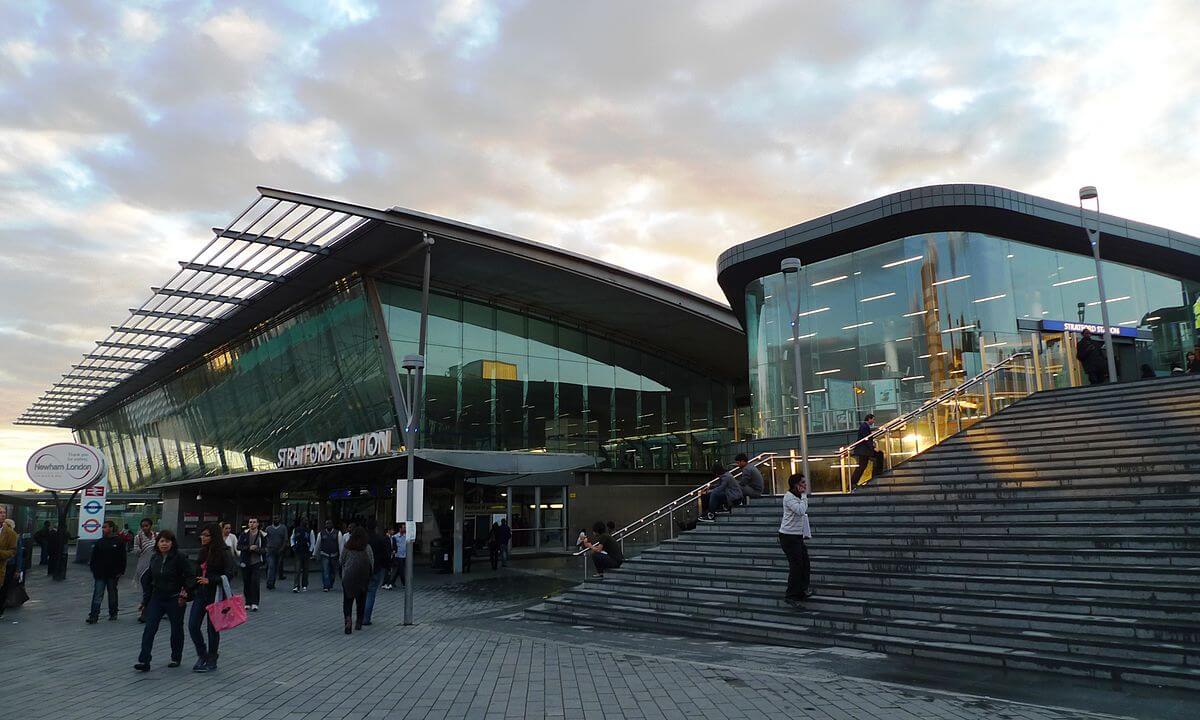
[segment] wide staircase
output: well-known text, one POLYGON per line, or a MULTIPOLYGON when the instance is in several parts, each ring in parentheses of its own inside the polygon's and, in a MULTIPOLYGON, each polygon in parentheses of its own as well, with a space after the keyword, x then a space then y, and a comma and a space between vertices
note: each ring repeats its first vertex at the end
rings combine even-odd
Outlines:
POLYGON ((591 581, 527 611, 528 618, 648 630, 768 644, 849 647, 905 656, 1070 673, 1133 682, 1200 688, 1200 377, 1184 376, 1124 385, 1081 388, 1034 394, 877 477, 851 495, 812 496, 809 510, 815 537, 809 542, 815 597, 796 610, 781 600, 788 566, 775 538, 780 514, 779 498, 764 498, 644 552, 601 581, 591 581))

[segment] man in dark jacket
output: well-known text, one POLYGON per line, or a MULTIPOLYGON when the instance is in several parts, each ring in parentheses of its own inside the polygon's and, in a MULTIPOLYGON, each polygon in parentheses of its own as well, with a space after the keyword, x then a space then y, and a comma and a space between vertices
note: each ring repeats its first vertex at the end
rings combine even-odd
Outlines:
POLYGON ((125 545, 118 536, 116 526, 112 521, 106 521, 102 528, 102 538, 95 542, 89 564, 94 580, 93 593, 90 612, 86 620, 87 624, 96 624, 98 620, 102 600, 106 592, 108 596, 109 621, 116 621, 118 616, 118 580, 126 572, 126 552, 125 545))
POLYGON ((241 533, 238 539, 239 563, 242 567, 243 583, 243 591, 247 608, 252 611, 259 611, 260 587, 259 583, 266 547, 266 534, 260 529, 258 519, 254 517, 250 517, 247 522, 248 528, 241 533))
POLYGON ((1090 384, 1098 384, 1108 381, 1107 354, 1104 344, 1094 339, 1089 329, 1084 329, 1077 345, 1076 356, 1088 378, 1090 384))
POLYGON ((872 476, 876 475, 882 470, 883 454, 877 450, 874 439, 867 440, 874 431, 875 415, 867 414, 859 427, 857 440, 866 442, 859 442, 853 447, 851 454, 857 459, 858 465, 852 474, 851 486, 858 486, 868 464, 873 461, 872 476))

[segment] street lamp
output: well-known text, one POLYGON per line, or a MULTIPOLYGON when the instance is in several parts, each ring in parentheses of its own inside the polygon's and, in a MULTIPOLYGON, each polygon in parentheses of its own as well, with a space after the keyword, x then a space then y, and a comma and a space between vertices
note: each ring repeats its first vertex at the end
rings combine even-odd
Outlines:
POLYGON ((782 259, 780 266, 784 281, 784 292, 791 319, 796 398, 797 396, 798 422, 802 467, 802 473, 811 485, 812 481, 809 470, 809 457, 807 436, 805 403, 806 399, 802 372, 801 349, 799 326, 799 315, 801 307, 801 286, 797 275, 796 302, 793 304, 788 284, 789 277, 798 274, 802 264, 798 258, 791 257, 782 259))
POLYGON ((1091 245, 1096 269, 1095 272, 1097 280, 1106 351, 1109 381, 1114 383, 1118 381, 1116 367, 1114 349, 1111 333, 1106 294, 1103 280, 1099 246, 1100 242, 1098 190, 1095 186, 1085 186, 1080 188, 1079 195, 1080 220, 1091 245), (1089 226, 1084 210, 1084 200, 1095 200, 1094 226, 1089 226))

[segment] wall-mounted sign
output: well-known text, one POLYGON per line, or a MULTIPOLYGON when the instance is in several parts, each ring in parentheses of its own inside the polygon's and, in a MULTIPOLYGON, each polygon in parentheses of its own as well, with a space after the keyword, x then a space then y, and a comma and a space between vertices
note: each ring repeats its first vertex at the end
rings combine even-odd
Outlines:
POLYGON ((103 536, 102 529, 105 518, 105 509, 107 493, 107 484, 102 481, 82 490, 79 515, 78 536, 79 540, 98 540, 103 536))
POLYGON ((55 443, 39 449, 30 456, 26 468, 29 479, 42 488, 55 491, 73 491, 82 489, 92 485, 107 475, 107 463, 103 454, 97 449, 91 446, 74 443, 55 443))
MULTIPOLYGON (((1102 335, 1104 331, 1104 326, 1100 324, 1055 320, 1041 320, 1041 327, 1042 331, 1082 333, 1085 329, 1096 335, 1102 335)), ((1109 330, 1112 335, 1122 337, 1137 338, 1139 334, 1137 328, 1117 326, 1110 326, 1109 330)))
POLYGON ((389 454, 392 448, 392 431, 388 429, 342 438, 279 449, 277 453, 277 467, 288 468, 359 459, 389 454))

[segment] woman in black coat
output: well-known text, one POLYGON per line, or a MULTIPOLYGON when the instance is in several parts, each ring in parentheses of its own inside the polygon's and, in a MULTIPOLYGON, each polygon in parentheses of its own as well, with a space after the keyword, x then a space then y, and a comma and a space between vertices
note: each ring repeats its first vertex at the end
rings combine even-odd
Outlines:
POLYGON ((141 650, 135 669, 144 672, 149 670, 154 639, 163 616, 169 619, 171 631, 171 659, 167 667, 177 667, 181 664, 184 641, 183 621, 187 600, 188 588, 194 585, 195 579, 190 562, 178 549, 175 534, 169 530, 161 530, 157 537, 154 555, 149 568, 142 579, 145 600, 144 607, 139 605, 139 611, 145 610, 145 625, 142 637, 141 650))
POLYGON ((188 631, 197 652, 197 661, 192 671, 202 673, 217 670, 220 635, 208 618, 207 608, 217 600, 218 592, 226 600, 226 581, 233 571, 229 566, 219 525, 213 523, 204 527, 200 533, 201 548, 197 560, 196 588, 193 594, 193 602, 188 617, 188 631), (207 644, 201 627, 207 620, 207 644))

